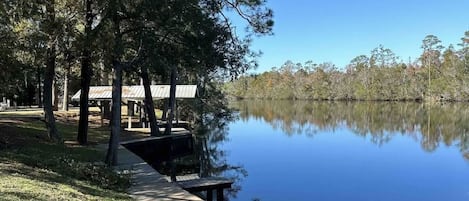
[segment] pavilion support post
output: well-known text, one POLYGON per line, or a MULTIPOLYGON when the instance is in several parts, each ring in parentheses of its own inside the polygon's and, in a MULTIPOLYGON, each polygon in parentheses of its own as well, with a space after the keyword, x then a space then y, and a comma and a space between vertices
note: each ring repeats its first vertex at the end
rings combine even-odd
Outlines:
POLYGON ((217 188, 217 201, 223 201, 224 199, 224 194, 223 196, 224 191, 223 193, 223 188, 217 188))
POLYGON ((128 129, 131 129, 132 127, 132 118, 130 115, 128 118, 128 129))
POLYGON ((147 123, 146 119, 147 117, 147 113, 146 109, 147 111, 145 104, 146 104, 143 100, 141 108, 142 114, 141 120, 142 126, 142 128, 146 128, 147 127, 147 123))
POLYGON ((100 101, 98 102, 100 110, 100 114, 101 118, 100 119, 101 127, 105 126, 104 125, 104 121, 105 115, 103 103, 104 102, 100 101))
POLYGON ((177 103, 177 101, 175 98, 175 118, 177 126, 179 123, 179 111, 177 103))
POLYGON ((167 119, 167 115, 169 107, 168 105, 169 103, 168 104, 169 100, 167 99, 163 99, 164 104, 163 105, 162 117, 161 118, 162 121, 166 121, 167 119))
POLYGON ((213 192, 210 188, 210 190, 207 190, 207 201, 213 201, 213 192))
POLYGON ((142 102, 139 102, 138 106, 139 116, 139 122, 142 126, 143 123, 142 118, 142 102))

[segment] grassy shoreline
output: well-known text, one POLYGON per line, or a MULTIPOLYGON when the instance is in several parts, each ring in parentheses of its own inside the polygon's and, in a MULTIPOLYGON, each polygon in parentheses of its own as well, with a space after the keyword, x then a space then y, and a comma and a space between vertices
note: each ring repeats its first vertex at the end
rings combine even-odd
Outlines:
POLYGON ((57 126, 65 142, 64 144, 53 144, 47 138, 44 123, 36 118, 20 117, 13 118, 3 114, 0 118, 0 179, 0 200, 132 200, 125 191, 130 185, 130 175, 123 173, 117 173, 103 163, 105 153, 93 145, 107 142, 109 132, 107 127, 90 126, 89 133, 89 139, 91 146, 80 146, 75 143, 77 124, 73 119, 71 124, 69 119, 62 121, 58 119, 57 126))

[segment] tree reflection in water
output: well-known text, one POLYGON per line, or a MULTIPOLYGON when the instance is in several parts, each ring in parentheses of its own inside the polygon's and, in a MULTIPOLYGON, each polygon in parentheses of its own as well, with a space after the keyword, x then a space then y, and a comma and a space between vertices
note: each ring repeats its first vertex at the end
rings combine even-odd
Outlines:
POLYGON ((178 102, 182 117, 193 123, 192 131, 195 136, 194 150, 194 154, 184 157, 175 159, 171 162, 162 163, 153 165, 159 172, 164 174, 169 175, 173 172, 177 175, 188 175, 195 174, 201 177, 224 177, 234 181, 232 188, 225 191, 225 199, 236 198, 237 192, 241 190, 240 182, 247 176, 247 172, 242 165, 236 164, 229 164, 227 161, 228 152, 221 148, 221 144, 228 140, 228 124, 236 119, 232 110, 227 107, 228 105, 224 100, 221 95, 211 91, 211 96, 216 97, 209 100, 187 100, 178 102))
POLYGON ((280 129, 288 135, 303 134, 312 137, 320 131, 337 129, 344 126, 350 129, 357 135, 371 140, 371 142, 381 146, 387 143, 396 135, 408 136, 419 142, 425 151, 431 152, 443 145, 458 147, 465 159, 469 161, 469 114, 469 108, 466 103, 454 103, 432 104, 409 102, 322 102, 300 101, 251 101, 232 102, 231 106, 238 109, 241 120, 245 121, 249 118, 261 119, 271 125, 275 129, 280 129))

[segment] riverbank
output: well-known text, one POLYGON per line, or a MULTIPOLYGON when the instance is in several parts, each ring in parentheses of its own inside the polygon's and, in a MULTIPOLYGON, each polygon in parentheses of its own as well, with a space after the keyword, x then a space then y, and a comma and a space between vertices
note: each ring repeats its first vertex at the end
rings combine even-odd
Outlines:
MULTIPOLYGON (((100 127, 92 122, 89 131, 90 146, 80 146, 75 143, 77 124, 69 115, 66 119, 58 115, 57 127, 64 140, 64 144, 59 145, 50 142, 47 137, 44 123, 37 118, 18 115, 2 115, 0 119, 0 178, 0 192, 3 200, 23 200, 27 199, 42 200, 132 200, 126 192, 130 185, 130 176, 127 172, 117 173, 103 163, 104 153, 93 145, 101 143, 107 143, 109 132, 107 127, 100 127)), ((131 139, 130 133, 123 133, 123 138, 131 139)))

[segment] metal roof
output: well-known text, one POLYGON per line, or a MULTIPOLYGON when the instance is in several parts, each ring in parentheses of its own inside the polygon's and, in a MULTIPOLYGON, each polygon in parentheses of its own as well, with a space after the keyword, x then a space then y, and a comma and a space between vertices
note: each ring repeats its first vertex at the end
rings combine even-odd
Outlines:
MULTIPOLYGON (((91 86, 89 93, 89 100, 108 100, 112 99, 112 86, 91 86)), ((139 100, 143 100, 145 97, 144 87, 141 85, 135 85, 133 86, 122 86, 122 98, 124 99, 139 100)), ((195 98, 197 89, 197 85, 176 85, 176 98, 195 98)), ((154 99, 160 99, 169 98, 170 92, 170 85, 151 85, 151 92, 154 99)), ((80 98, 81 90, 80 90, 72 96, 71 100, 79 100, 80 98)))

